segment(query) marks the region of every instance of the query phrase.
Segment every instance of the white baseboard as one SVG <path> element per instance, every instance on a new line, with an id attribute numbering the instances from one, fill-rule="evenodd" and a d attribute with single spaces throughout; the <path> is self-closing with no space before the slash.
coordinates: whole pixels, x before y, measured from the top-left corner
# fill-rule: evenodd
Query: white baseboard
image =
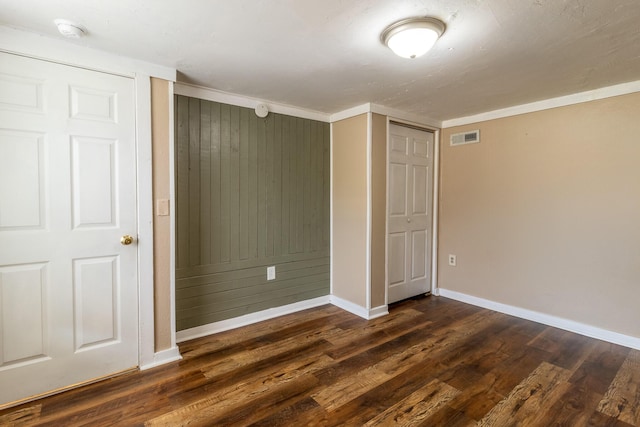
<path id="1" fill-rule="evenodd" d="M 388 305 L 381 306 L 371 309 L 367 309 L 363 307 L 334 295 L 330 295 L 330 303 L 342 309 L 365 319 L 370 320 L 388 314 Z"/>
<path id="2" fill-rule="evenodd" d="M 384 305 L 382 306 L 376 307 L 369 310 L 369 315 L 367 319 L 369 320 L 384 316 L 389 314 L 388 309 L 388 305 Z"/>
<path id="3" fill-rule="evenodd" d="M 330 303 L 340 308 L 358 316 L 367 319 L 368 317 L 368 310 L 361 306 L 331 294 L 330 299 Z"/>
<path id="4" fill-rule="evenodd" d="M 233 329 L 255 323 L 292 313 L 328 304 L 330 303 L 329 295 L 320 297 L 266 310 L 234 318 L 208 324 L 180 331 L 176 333 L 176 340 L 178 343 L 197 338 Z"/>
<path id="5" fill-rule="evenodd" d="M 439 295 L 451 299 L 503 313 L 528 320 L 555 327 L 582 335 L 631 348 L 640 350 L 640 338 L 626 335 L 570 320 L 518 307 L 512 306 L 450 290 L 439 288 Z"/>
<path id="6" fill-rule="evenodd" d="M 141 370 L 145 370 L 159 366 L 168 363 L 175 361 L 181 360 L 182 356 L 180 355 L 178 347 L 174 345 L 174 347 L 154 353 L 153 361 L 140 366 L 139 369 Z"/>

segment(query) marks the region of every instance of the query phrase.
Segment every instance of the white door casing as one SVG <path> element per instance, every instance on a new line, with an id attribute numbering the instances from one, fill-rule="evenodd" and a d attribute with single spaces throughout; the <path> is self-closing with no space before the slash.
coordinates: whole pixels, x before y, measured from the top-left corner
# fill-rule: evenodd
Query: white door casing
<path id="1" fill-rule="evenodd" d="M 125 234 L 136 236 L 135 93 L 133 79 L 8 54 L 0 52 L 0 385 L 0 405 L 126 370 L 138 366 L 138 315 L 137 254 L 135 244 L 122 246 L 119 239 Z"/>
<path id="2" fill-rule="evenodd" d="M 432 184 L 433 168 L 434 134 L 428 131 L 397 125 L 391 123 L 389 127 L 388 186 L 388 229 L 387 233 L 388 273 L 388 302 L 392 303 L 410 297 L 429 292 L 431 279 L 432 206 L 433 194 Z"/>

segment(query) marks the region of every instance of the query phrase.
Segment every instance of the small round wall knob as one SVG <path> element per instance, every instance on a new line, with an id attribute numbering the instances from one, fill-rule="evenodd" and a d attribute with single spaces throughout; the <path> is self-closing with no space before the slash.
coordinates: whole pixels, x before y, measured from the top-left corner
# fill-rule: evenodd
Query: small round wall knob
<path id="1" fill-rule="evenodd" d="M 134 239 L 132 236 L 128 235 L 123 235 L 120 240 L 120 243 L 123 245 L 129 245 L 133 243 Z"/>

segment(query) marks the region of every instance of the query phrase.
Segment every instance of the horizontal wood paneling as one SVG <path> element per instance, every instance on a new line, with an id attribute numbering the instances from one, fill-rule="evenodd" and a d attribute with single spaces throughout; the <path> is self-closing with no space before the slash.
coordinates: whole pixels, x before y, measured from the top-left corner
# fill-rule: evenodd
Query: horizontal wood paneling
<path id="1" fill-rule="evenodd" d="M 177 281 L 176 288 L 177 329 L 181 330 L 266 309 L 329 294 L 329 125 L 325 123 L 272 113 L 262 120 L 250 109 L 177 95 L 175 103 L 177 159 L 176 268 Z M 277 277 L 275 281 L 266 281 L 266 267 L 276 265 Z"/>
<path id="2" fill-rule="evenodd" d="M 185 296 L 186 293 L 194 292 L 193 290 L 201 286 L 214 283 L 219 283 L 240 278 L 261 277 L 265 274 L 262 266 L 233 270 L 226 270 L 209 274 L 200 275 L 179 279 L 180 286 L 177 292 L 179 296 Z M 329 265 L 329 257 L 325 258 L 316 258 L 287 263 L 278 265 L 277 272 L 277 278 L 280 279 L 293 272 L 301 269 L 305 270 L 310 268 L 325 267 Z"/>

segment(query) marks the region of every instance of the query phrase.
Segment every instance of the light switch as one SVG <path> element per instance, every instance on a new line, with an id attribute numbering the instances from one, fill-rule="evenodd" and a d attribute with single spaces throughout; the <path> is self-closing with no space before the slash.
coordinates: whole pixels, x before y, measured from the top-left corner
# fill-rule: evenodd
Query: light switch
<path id="1" fill-rule="evenodd" d="M 168 216 L 169 214 L 169 200 L 167 199 L 158 199 L 157 202 L 156 210 L 156 214 L 159 216 Z"/>

